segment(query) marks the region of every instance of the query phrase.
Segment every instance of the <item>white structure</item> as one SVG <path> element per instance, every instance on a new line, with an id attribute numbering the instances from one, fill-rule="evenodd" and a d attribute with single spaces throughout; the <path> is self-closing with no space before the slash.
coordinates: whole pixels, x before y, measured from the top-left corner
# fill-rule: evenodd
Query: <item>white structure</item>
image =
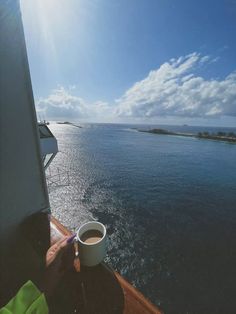
<path id="1" fill-rule="evenodd" d="M 58 147 L 56 138 L 54 136 L 48 127 L 45 123 L 40 123 L 38 124 L 39 128 L 40 141 L 41 151 L 41 156 L 45 171 L 56 155 L 58 151 Z"/>

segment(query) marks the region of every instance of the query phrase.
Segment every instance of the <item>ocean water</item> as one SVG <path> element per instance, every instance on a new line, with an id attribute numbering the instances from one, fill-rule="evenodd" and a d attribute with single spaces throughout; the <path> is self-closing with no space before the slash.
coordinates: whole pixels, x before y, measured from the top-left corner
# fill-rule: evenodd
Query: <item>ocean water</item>
<path id="1" fill-rule="evenodd" d="M 87 124 L 80 129 L 73 126 L 52 124 L 50 128 L 57 138 L 60 150 L 51 167 L 51 173 L 55 174 L 60 168 L 61 185 L 50 187 L 50 200 L 53 214 L 68 227 L 74 230 L 83 223 L 92 219 L 99 220 L 107 226 L 109 239 L 107 262 L 139 289 L 154 303 L 163 309 L 165 313 L 189 314 L 208 313 L 236 313 L 236 157 L 236 144 L 193 138 L 152 134 L 139 132 L 129 125 Z M 195 127 L 160 127 L 183 132 L 216 131 L 221 129 Z M 151 126 L 138 126 L 142 128 L 151 128 Z"/>

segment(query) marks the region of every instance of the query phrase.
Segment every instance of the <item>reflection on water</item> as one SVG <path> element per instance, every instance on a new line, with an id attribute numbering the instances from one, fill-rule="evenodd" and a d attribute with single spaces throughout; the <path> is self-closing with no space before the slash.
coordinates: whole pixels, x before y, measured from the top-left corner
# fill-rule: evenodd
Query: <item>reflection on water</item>
<path id="1" fill-rule="evenodd" d="M 129 126 L 109 125 L 85 125 L 82 130 L 68 125 L 51 125 L 50 128 L 57 138 L 60 152 L 53 163 L 53 168 L 68 169 L 70 174 L 70 185 L 55 189 L 50 192 L 50 200 L 53 213 L 68 227 L 75 229 L 81 224 L 92 219 L 97 219 L 107 225 L 109 237 L 109 244 L 107 261 L 155 303 L 159 305 L 168 313 L 235 313 L 236 305 L 233 288 L 235 279 L 236 242 L 236 213 L 235 209 L 236 197 L 236 145 L 232 144 L 189 138 L 142 133 L 129 129 Z M 189 128 L 188 132 L 206 131 L 196 128 Z M 172 128 L 176 131 L 183 131 L 179 128 Z"/>

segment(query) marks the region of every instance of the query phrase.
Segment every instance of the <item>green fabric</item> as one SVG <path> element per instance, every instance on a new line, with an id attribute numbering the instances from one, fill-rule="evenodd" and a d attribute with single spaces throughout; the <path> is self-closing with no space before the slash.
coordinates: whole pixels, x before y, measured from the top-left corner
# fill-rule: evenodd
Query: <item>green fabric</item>
<path id="1" fill-rule="evenodd" d="M 35 285 L 30 281 L 29 281 L 23 285 L 20 289 L 16 295 L 6 306 L 1 309 L 0 310 L 0 314 L 48 314 L 49 312 L 46 300 L 44 294 L 39 291 Z"/>

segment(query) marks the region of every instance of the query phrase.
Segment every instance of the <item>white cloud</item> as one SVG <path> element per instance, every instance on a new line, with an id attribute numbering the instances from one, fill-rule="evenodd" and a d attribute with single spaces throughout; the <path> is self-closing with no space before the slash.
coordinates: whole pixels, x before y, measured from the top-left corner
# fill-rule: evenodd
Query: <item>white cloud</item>
<path id="1" fill-rule="evenodd" d="M 127 117 L 148 118 L 169 116 L 186 117 L 213 117 L 223 115 L 236 116 L 236 72 L 232 73 L 222 80 L 211 79 L 207 80 L 202 77 L 195 75 L 196 69 L 199 69 L 204 64 L 215 62 L 219 59 L 213 59 L 208 56 L 202 56 L 196 52 L 192 54 L 171 60 L 161 65 L 159 69 L 150 72 L 148 76 L 143 80 L 135 83 L 131 88 L 127 90 L 121 98 L 116 101 L 118 106 L 116 112 L 119 117 Z"/>
<path id="2" fill-rule="evenodd" d="M 36 103 L 36 108 L 39 115 L 41 114 L 45 116 L 47 119 L 51 119 L 70 118 L 78 117 L 83 118 L 87 116 L 87 107 L 84 101 L 80 98 L 76 96 L 71 95 L 71 93 L 63 87 L 59 87 L 52 91 L 50 95 L 46 98 L 40 98 Z"/>
<path id="3" fill-rule="evenodd" d="M 94 114 L 97 117 L 101 117 L 105 115 L 106 116 L 112 116 L 113 114 L 113 108 L 106 102 L 101 101 L 97 101 L 97 102 L 92 103 L 90 109 L 90 116 L 92 117 Z"/>
<path id="4" fill-rule="evenodd" d="M 56 89 L 52 90 L 51 94 L 46 98 L 40 98 L 36 103 L 36 109 L 39 117 L 45 118 L 49 120 L 59 119 L 70 119 L 74 120 L 83 119 L 89 119 L 96 120 L 102 117 L 106 116 L 108 117 L 112 115 L 112 109 L 106 102 L 99 101 L 92 103 L 88 103 L 83 99 L 75 95 L 72 95 L 72 92 L 75 88 L 75 86 L 71 86 L 67 89 L 61 86 Z"/>
<path id="5" fill-rule="evenodd" d="M 203 56 L 198 53 L 194 53 L 174 59 L 161 65 L 159 69 L 151 71 L 148 76 L 141 81 L 137 82 L 129 89 L 112 105 L 106 102 L 98 101 L 90 103 L 75 95 L 78 86 L 72 85 L 67 89 L 63 87 L 59 87 L 51 92 L 47 98 L 41 98 L 36 103 L 37 113 L 46 119 L 53 120 L 57 119 L 84 120 L 102 122 L 120 122 L 132 119 L 134 121 L 142 120 L 147 122 L 149 120 L 168 117 L 177 119 L 188 118 L 206 118 L 226 116 L 236 117 L 236 72 L 231 73 L 223 79 L 206 79 L 196 74 L 200 69 L 218 61 L 218 58 L 212 58 L 209 56 Z"/>

